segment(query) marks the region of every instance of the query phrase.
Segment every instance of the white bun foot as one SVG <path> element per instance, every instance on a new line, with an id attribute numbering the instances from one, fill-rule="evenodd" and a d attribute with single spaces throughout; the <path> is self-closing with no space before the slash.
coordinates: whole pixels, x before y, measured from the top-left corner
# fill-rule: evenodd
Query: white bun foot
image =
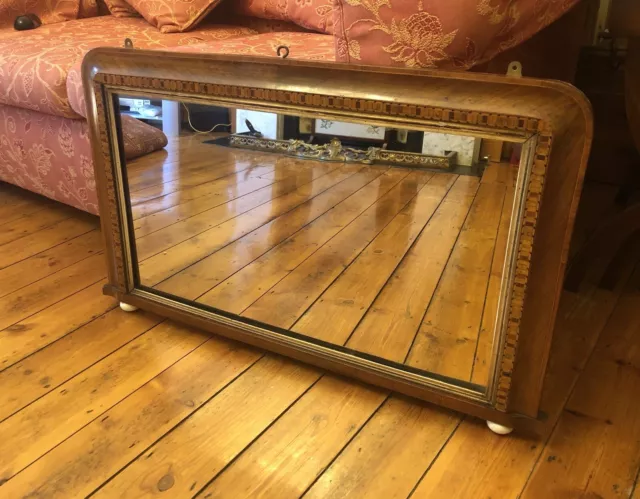
<path id="1" fill-rule="evenodd" d="M 127 303 L 120 302 L 120 307 L 123 311 L 128 312 L 133 312 L 138 310 L 138 308 L 132 305 L 126 304 Z"/>
<path id="2" fill-rule="evenodd" d="M 513 428 L 501 425 L 500 424 L 489 421 L 486 422 L 490 430 L 499 435 L 506 435 L 510 434 L 513 430 Z"/>

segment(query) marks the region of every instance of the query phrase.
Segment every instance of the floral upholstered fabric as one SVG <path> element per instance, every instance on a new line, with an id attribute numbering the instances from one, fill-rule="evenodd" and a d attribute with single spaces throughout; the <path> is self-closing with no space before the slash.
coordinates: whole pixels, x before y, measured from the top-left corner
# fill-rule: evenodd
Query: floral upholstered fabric
<path id="1" fill-rule="evenodd" d="M 98 214 L 97 196 L 87 121 L 60 117 L 8 106 L 0 106 L 0 180 L 5 181 L 89 212 Z M 166 146 L 167 140 L 162 132 L 133 118 L 122 116 L 122 124 L 125 155 L 129 159 L 151 152 Z"/>
<path id="2" fill-rule="evenodd" d="M 124 0 L 105 0 L 106 5 L 109 11 L 112 16 L 121 18 L 134 17 L 140 17 L 140 14 Z"/>
<path id="3" fill-rule="evenodd" d="M 334 13 L 333 0 L 233 0 L 233 11 L 237 14 L 259 18 L 290 21 L 310 30 L 329 34 L 333 34 Z"/>
<path id="4" fill-rule="evenodd" d="M 312 33 L 287 32 L 289 33 L 266 33 L 233 40 L 228 40 L 175 48 L 170 51 L 244 55 L 251 56 L 258 56 L 277 57 L 277 48 L 282 45 L 286 45 L 290 49 L 289 59 L 298 59 L 320 61 L 335 61 L 335 55 L 334 36 Z"/>
<path id="5" fill-rule="evenodd" d="M 578 0 L 336 0 L 335 15 L 336 51 L 338 60 L 342 62 L 381 65 L 430 68 L 434 67 L 467 69 L 521 43 L 554 21 L 576 4 Z"/>
<path id="6" fill-rule="evenodd" d="M 70 20 L 77 19 L 79 16 L 81 0 L 0 0 L 0 29 L 5 28 L 12 27 L 16 17 L 27 14 L 35 14 L 45 25 L 58 23 Z"/>
<path id="7" fill-rule="evenodd" d="M 283 32 L 273 33 L 269 32 L 241 38 L 174 47 L 168 50 L 175 51 L 220 54 L 232 54 L 252 56 L 277 56 L 277 48 L 282 45 L 289 47 L 290 53 L 289 57 L 293 59 L 299 59 L 323 61 L 335 61 L 335 46 L 333 36 L 306 32 Z M 78 61 L 69 71 L 67 79 L 67 89 L 69 101 L 72 108 L 79 116 L 87 117 L 87 112 L 82 83 L 81 68 L 81 61 Z"/>
<path id="8" fill-rule="evenodd" d="M 224 22 L 231 25 L 247 27 L 259 33 L 288 32 L 309 32 L 308 29 L 289 21 L 283 21 L 275 19 L 268 19 L 232 14 L 224 15 Z"/>
<path id="9" fill-rule="evenodd" d="M 200 29 L 186 33 L 163 34 L 141 18 L 116 18 L 112 16 L 102 16 L 89 19 L 76 20 L 49 26 L 43 26 L 35 30 L 0 37 L 0 103 L 50 114 L 72 118 L 81 117 L 71 107 L 67 93 L 67 72 L 92 48 L 103 46 L 122 46 L 125 38 L 131 38 L 135 47 L 158 49 L 247 36 L 257 33 L 249 28 L 220 25 L 203 25 Z"/>
<path id="10" fill-rule="evenodd" d="M 91 18 L 99 15 L 99 9 L 97 0 L 80 0 L 80 3 L 78 13 L 78 19 Z"/>
<path id="11" fill-rule="evenodd" d="M 193 52 L 275 57 L 278 46 L 285 45 L 291 50 L 288 58 L 410 67 L 437 67 L 465 69 L 485 61 L 525 40 L 558 18 L 580 0 L 228 0 L 221 10 L 188 11 L 190 26 L 209 12 L 208 19 L 189 32 L 163 33 L 140 17 L 92 16 L 101 11 L 95 0 L 0 0 L 0 179 L 93 213 L 98 211 L 85 104 L 80 71 L 82 59 L 91 48 L 103 46 L 122 46 L 125 38 L 131 38 L 136 48 Z M 166 138 L 162 132 L 130 117 L 122 117 L 122 128 L 125 153 L 130 159 L 165 146 Z M 36 30 L 17 32 L 13 30 L 14 8 L 23 9 L 36 5 L 41 10 L 27 9 L 41 17 L 45 24 Z M 124 0 L 105 0 L 115 15 L 118 4 L 123 16 L 137 15 L 121 6 Z M 176 1 L 202 6 L 201 0 L 134 0 L 157 4 Z"/>
<path id="12" fill-rule="evenodd" d="M 222 0 L 127 0 L 128 3 L 152 25 L 156 27 L 163 33 L 167 33 L 184 32 L 198 25 Z"/>

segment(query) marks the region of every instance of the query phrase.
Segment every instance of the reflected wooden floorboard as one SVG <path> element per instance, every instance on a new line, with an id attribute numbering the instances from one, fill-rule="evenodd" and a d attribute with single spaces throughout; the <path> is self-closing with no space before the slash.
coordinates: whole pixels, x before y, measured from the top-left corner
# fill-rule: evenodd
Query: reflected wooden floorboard
<path id="1" fill-rule="evenodd" d="M 316 201 L 327 197 L 327 192 L 354 173 L 348 169 L 341 168 L 327 173 L 322 171 L 317 179 L 311 171 L 307 179 L 302 180 L 302 185 L 280 196 L 273 197 L 268 201 L 203 232 L 199 228 L 191 239 L 181 234 L 176 241 L 170 240 L 163 253 L 147 259 L 140 266 L 141 278 L 144 283 L 155 285 L 237 239 L 286 214 L 297 208 L 297 213 L 303 212 L 312 206 L 307 201 Z M 189 226 L 189 218 L 180 224 Z M 172 239 L 172 232 L 169 228 L 167 235 Z M 274 186 L 274 192 L 279 192 L 280 188 Z"/>
<path id="2" fill-rule="evenodd" d="M 197 199 L 199 202 L 197 206 L 189 204 L 192 212 L 173 223 L 176 211 L 156 213 L 153 222 L 155 230 L 151 233 L 140 234 L 136 231 L 136 241 L 139 257 L 142 260 L 176 245 L 209 229 L 268 203 L 272 203 L 283 196 L 290 194 L 328 172 L 319 169 L 316 173 L 304 172 L 292 175 L 276 183 L 272 179 L 259 177 L 245 181 L 239 180 L 234 176 L 226 185 L 221 186 L 216 193 Z M 214 206 L 198 213 L 205 207 L 210 204 Z M 208 203 L 212 197 L 214 202 Z"/>
<path id="3" fill-rule="evenodd" d="M 170 162 L 182 172 L 166 176 L 172 180 L 130 193 L 134 207 L 156 210 L 168 198 L 178 203 L 134 221 L 142 284 L 225 311 L 400 363 L 476 384 L 487 384 L 493 330 L 507 237 L 517 168 L 492 162 L 481 178 L 442 173 L 297 160 L 272 154 L 230 149 L 189 139 L 184 163 Z M 153 179 L 150 159 L 132 169 L 132 177 L 140 179 L 140 170 Z M 202 157 L 192 156 L 194 150 L 207 152 L 213 173 L 203 172 Z M 218 178 L 220 171 L 232 173 Z"/>
<path id="4" fill-rule="evenodd" d="M 362 187 L 316 219 L 274 247 L 270 245 L 267 239 L 260 240 L 252 236 L 253 242 L 240 240 L 189 269 L 189 275 L 196 275 L 198 281 L 208 280 L 209 284 L 198 290 L 199 294 L 204 290 L 210 290 L 197 300 L 237 314 L 242 313 L 265 293 L 319 249 L 327 241 L 351 222 L 401 180 L 409 174 L 405 171 L 390 171 L 380 175 L 378 171 L 372 175 L 356 179 Z M 255 255 L 267 248 L 271 248 L 260 257 L 252 259 L 255 248 Z M 251 252 L 235 247 L 239 245 L 251 248 Z"/>
<path id="5" fill-rule="evenodd" d="M 495 322 L 499 304 L 499 296 L 503 274 L 504 260 L 506 256 L 508 237 L 514 205 L 515 187 L 517 179 L 518 167 L 506 165 L 500 169 L 502 175 L 495 178 L 496 182 L 505 184 L 505 195 L 491 268 L 484 307 L 482 315 L 482 320 L 477 340 L 475 355 L 470 381 L 475 384 L 486 385 L 490 374 L 492 349 L 494 341 Z"/>
<path id="6" fill-rule="evenodd" d="M 501 212 L 504 200 L 505 185 L 485 183 L 480 186 L 435 292 L 405 363 L 413 367 L 466 381 L 470 378 L 485 300 Z"/>
<path id="7" fill-rule="evenodd" d="M 472 177 L 463 177 L 453 186 L 426 225 L 422 233 L 393 274 L 347 342 L 348 347 L 397 362 L 403 362 L 406 357 L 439 281 L 477 191 L 478 185 L 477 179 Z M 436 238 L 440 242 L 436 245 L 432 244 Z"/>

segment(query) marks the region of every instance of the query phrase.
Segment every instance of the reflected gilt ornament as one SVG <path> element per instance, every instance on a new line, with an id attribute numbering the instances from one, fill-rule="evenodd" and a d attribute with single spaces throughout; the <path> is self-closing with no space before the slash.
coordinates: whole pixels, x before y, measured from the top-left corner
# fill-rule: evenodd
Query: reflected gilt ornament
<path id="1" fill-rule="evenodd" d="M 394 164 L 404 166 L 443 169 L 451 169 L 456 163 L 457 152 L 450 152 L 443 156 L 427 155 L 419 153 L 394 151 L 373 147 L 366 149 L 344 147 L 339 139 L 333 138 L 328 144 L 320 145 L 309 144 L 301 140 L 279 140 L 267 139 L 246 135 L 231 135 L 229 145 L 234 147 L 283 153 L 297 158 L 350 163 L 375 164 L 373 163 Z"/>

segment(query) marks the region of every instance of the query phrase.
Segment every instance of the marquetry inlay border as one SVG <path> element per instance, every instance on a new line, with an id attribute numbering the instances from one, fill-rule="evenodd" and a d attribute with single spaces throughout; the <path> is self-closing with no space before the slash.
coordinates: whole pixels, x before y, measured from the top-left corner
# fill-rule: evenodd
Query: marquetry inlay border
<path id="1" fill-rule="evenodd" d="M 541 203 L 553 134 L 549 124 L 537 118 L 467 110 L 380 101 L 370 99 L 333 96 L 286 90 L 280 90 L 145 77 L 100 73 L 93 76 L 105 173 L 108 180 L 107 193 L 110 206 L 119 206 L 114 184 L 113 160 L 109 140 L 104 101 L 102 95 L 103 85 L 117 89 L 138 91 L 143 90 L 176 95 L 204 97 L 208 96 L 250 103 L 270 103 L 346 113 L 356 113 L 424 121 L 424 125 L 439 126 L 443 123 L 454 123 L 460 125 L 468 125 L 494 131 L 518 132 L 525 136 L 537 135 L 538 139 L 528 183 L 525 189 L 525 208 L 520 227 L 515 258 L 515 271 L 507 310 L 503 345 L 497 364 L 496 382 L 491 403 L 500 411 L 507 411 L 521 320 L 531 261 L 533 242 Z M 126 270 L 126 246 L 123 242 L 118 212 L 111 210 L 111 221 L 120 289 L 127 289 Z"/>
<path id="2" fill-rule="evenodd" d="M 98 136 L 100 143 L 101 149 L 100 153 L 103 160 L 104 173 L 106 180 L 105 190 L 107 199 L 111 208 L 108 213 L 112 239 L 113 249 L 113 253 L 118 280 L 118 287 L 123 291 L 127 290 L 127 278 L 125 272 L 125 267 L 126 250 L 120 228 L 124 229 L 121 220 L 119 209 L 114 209 L 119 203 L 116 191 L 115 173 L 114 170 L 116 163 L 115 159 L 112 155 L 110 136 L 105 102 L 102 87 L 99 83 L 94 81 L 93 87 L 95 98 L 97 113 L 96 119 L 98 124 Z"/>
<path id="3" fill-rule="evenodd" d="M 512 292 L 507 319 L 506 330 L 495 397 L 495 405 L 498 410 L 506 411 L 508 407 L 508 401 L 515 361 L 521 320 L 529 275 L 535 232 L 544 189 L 544 184 L 551 147 L 552 139 L 551 135 L 540 135 L 537 143 L 525 196 L 525 207 L 520 229 L 512 287 Z"/>

